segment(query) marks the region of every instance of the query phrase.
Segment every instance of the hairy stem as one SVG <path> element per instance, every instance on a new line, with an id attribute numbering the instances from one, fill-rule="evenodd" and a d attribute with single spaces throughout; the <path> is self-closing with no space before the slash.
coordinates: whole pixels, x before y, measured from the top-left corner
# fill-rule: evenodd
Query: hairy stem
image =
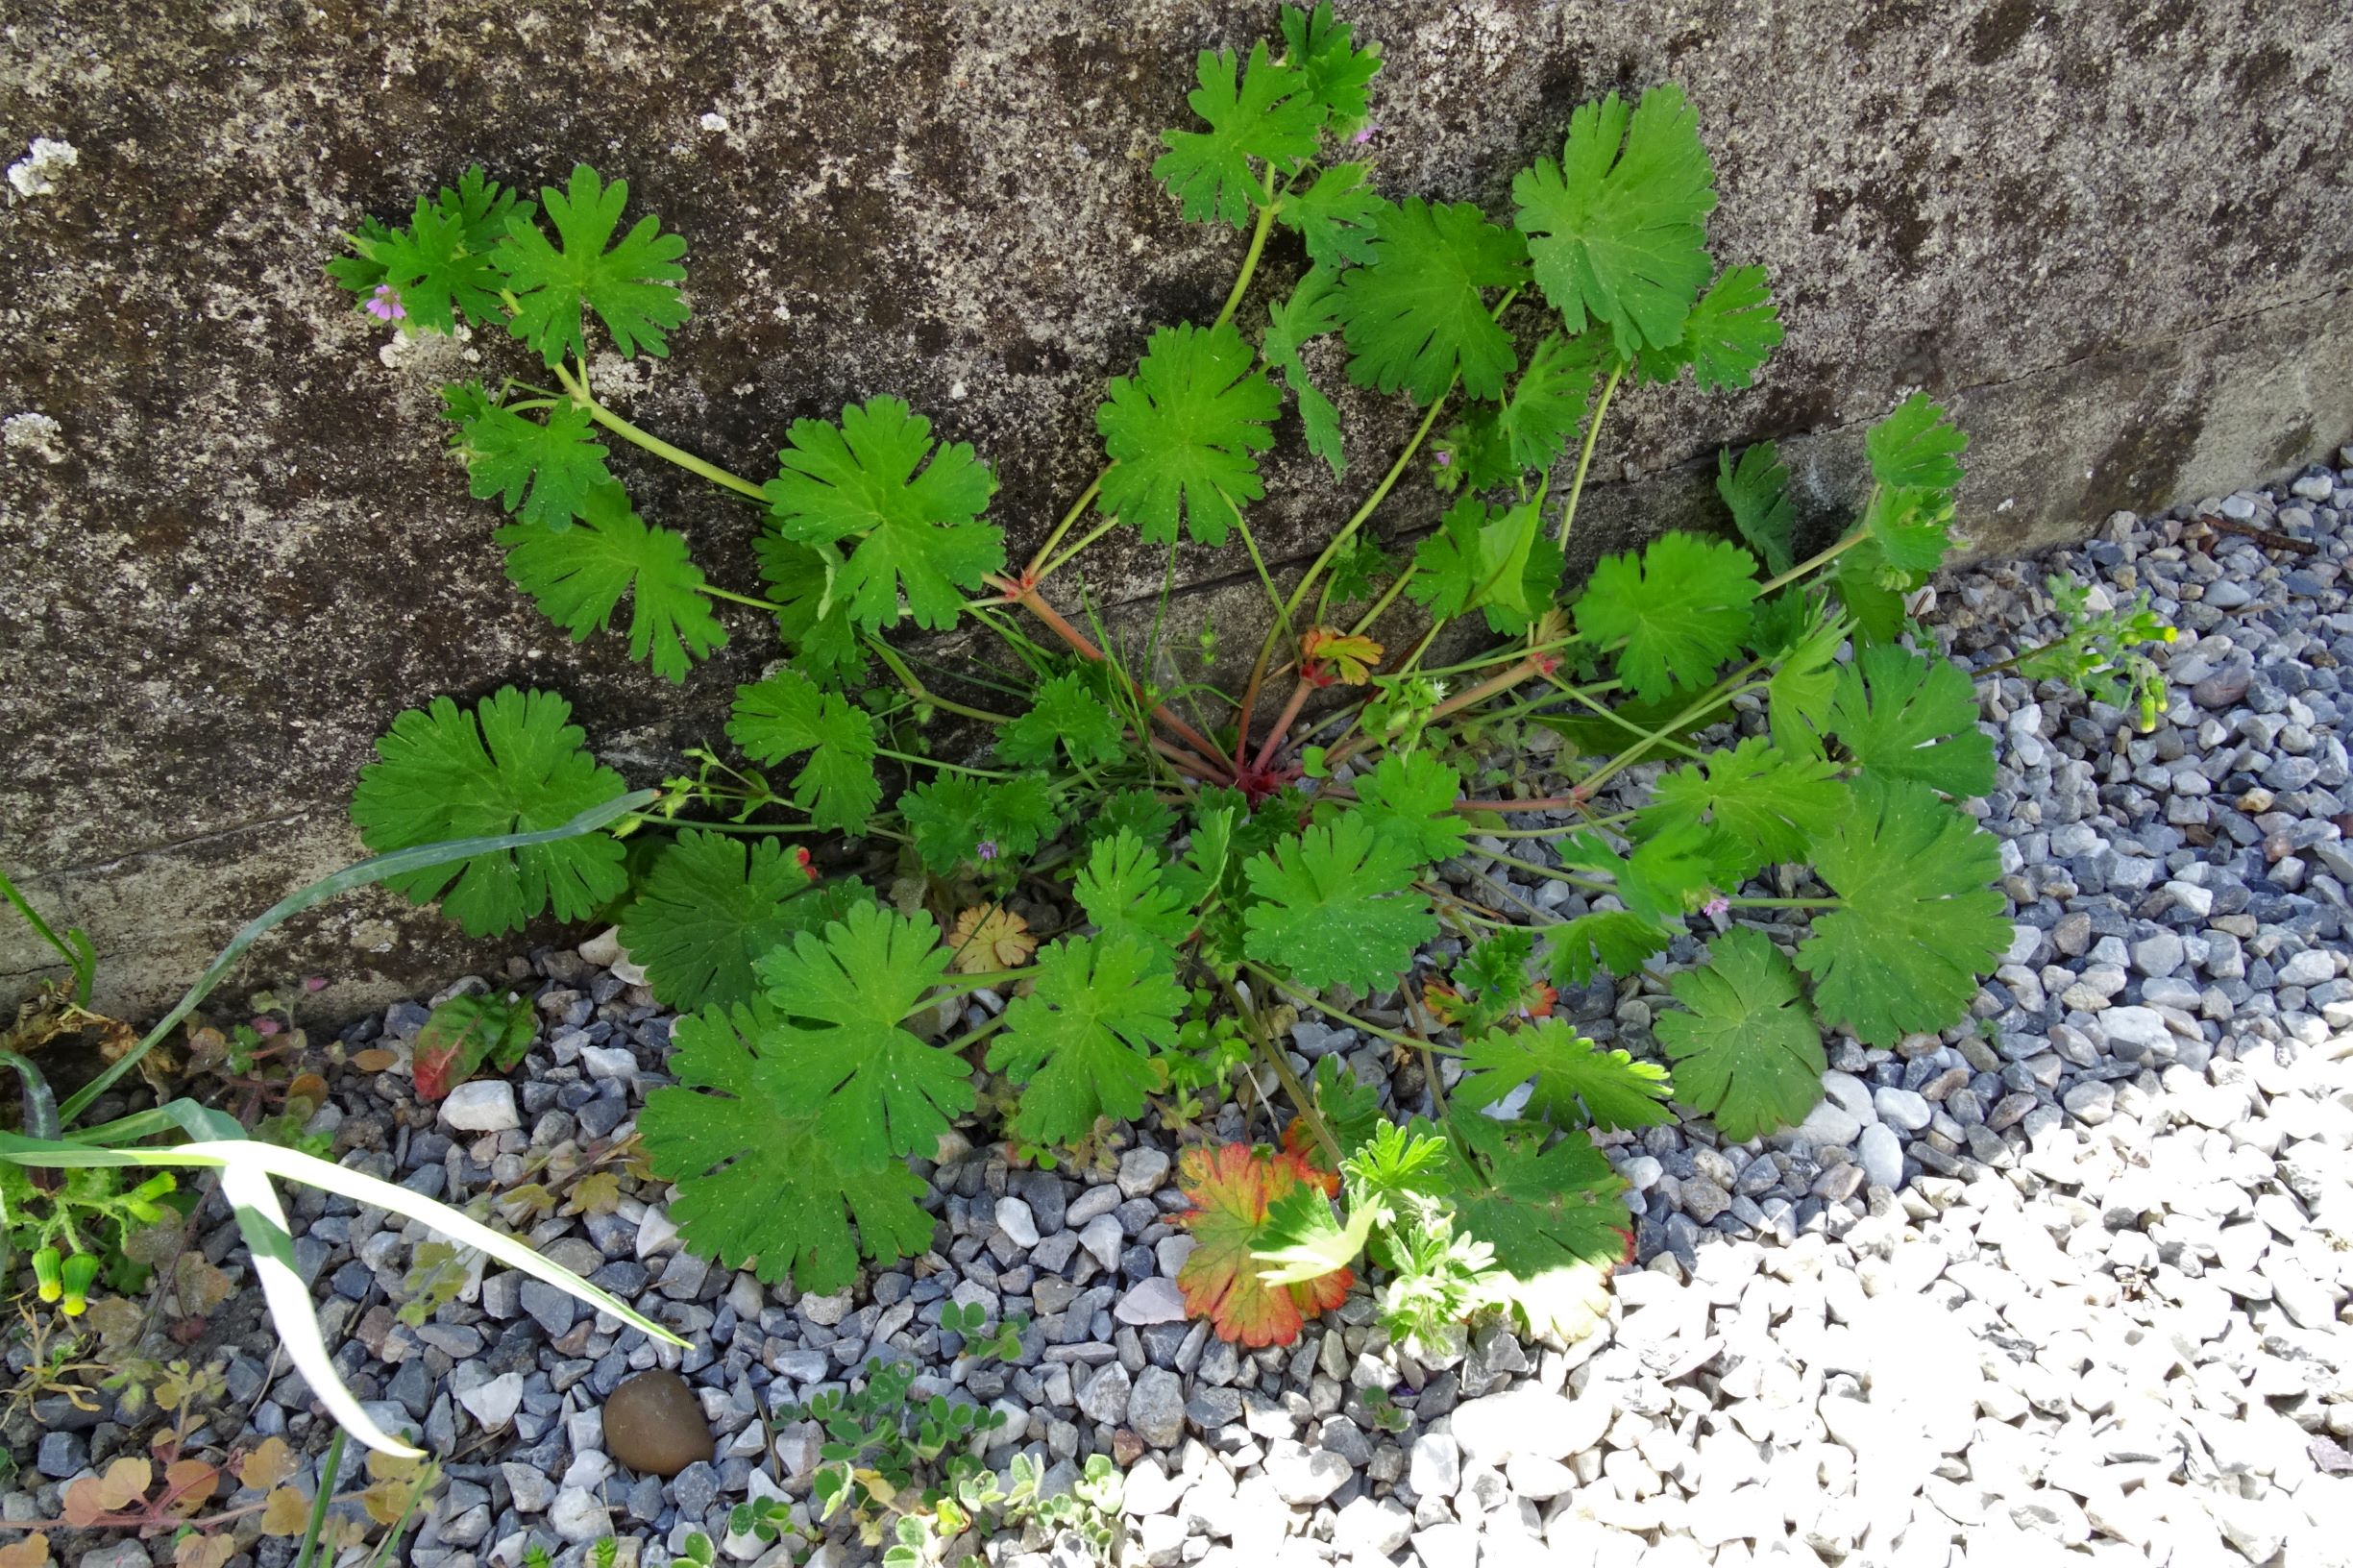
<path id="1" fill-rule="evenodd" d="M 1816 571 L 1861 543 L 1870 536 L 1867 529 L 1858 528 L 1830 547 L 1762 584 L 1755 595 L 1760 600 L 1769 594 Z"/>
<path id="2" fill-rule="evenodd" d="M 1041 569 L 1056 547 L 1099 493 L 1103 476 L 1099 473 L 1088 485 L 1050 532 L 1029 563 L 1025 574 L 1034 579 L 1042 579 L 1046 574 Z"/>
<path id="3" fill-rule="evenodd" d="M 1312 1096 L 1294 1072 L 1259 1016 L 1229 979 L 1220 976 L 1220 983 L 1262 1058 L 1274 1071 L 1287 1094 L 1331 1161 L 1336 1171 L 1345 1156 L 1336 1137 L 1316 1107 Z"/>
<path id="4" fill-rule="evenodd" d="M 1084 659 L 1091 663 L 1107 663 L 1103 651 L 1042 599 L 1033 585 L 1026 587 L 999 579 L 993 584 L 1002 588 L 1011 601 L 1020 603 Z M 1149 713 L 1201 754 L 1214 760 L 1230 773 L 1235 770 L 1234 760 L 1213 742 L 1201 735 L 1164 704 L 1154 704 Z M 1140 687 L 1121 672 L 1140 702 L 1144 698 Z"/>
<path id="5" fill-rule="evenodd" d="M 1302 678 L 1296 682 L 1288 698 L 1267 733 L 1254 764 L 1256 770 L 1262 772 L 1273 759 L 1290 723 L 1296 719 L 1311 687 L 1310 682 Z"/>
<path id="6" fill-rule="evenodd" d="M 967 706 L 937 696 L 919 678 L 894 649 L 878 638 L 869 637 L 864 640 L 898 679 L 911 698 L 919 703 L 970 720 L 994 725 L 1002 725 L 1013 722 L 1011 717 Z"/>
<path id="7" fill-rule="evenodd" d="M 1411 1038 L 1383 1027 L 1326 1003 L 1313 993 L 1281 978 L 1271 971 L 1254 964 L 1245 964 L 1244 968 L 1252 974 L 1290 997 L 1337 1021 L 1370 1035 L 1403 1046 L 1418 1044 Z"/>
<path id="8" fill-rule="evenodd" d="M 1265 172 L 1263 191 L 1259 215 L 1240 268 L 1230 292 L 1213 325 L 1213 329 L 1226 325 L 1233 319 L 1257 270 L 1281 203 L 1274 195 L 1276 172 L 1270 160 Z"/>
<path id="9" fill-rule="evenodd" d="M 1614 366 L 1600 394 L 1584 438 L 1561 522 L 1556 536 L 1558 542 L 1565 547 L 1572 528 L 1596 446 L 1600 428 L 1613 395 L 1627 368 L 1627 364 L 1622 361 Z"/>
<path id="10" fill-rule="evenodd" d="M 624 439 L 714 483 L 765 503 L 767 498 L 759 485 L 649 433 L 617 415 L 593 398 L 583 379 L 575 377 L 560 364 L 553 372 L 573 401 L 588 412 L 593 421 Z"/>

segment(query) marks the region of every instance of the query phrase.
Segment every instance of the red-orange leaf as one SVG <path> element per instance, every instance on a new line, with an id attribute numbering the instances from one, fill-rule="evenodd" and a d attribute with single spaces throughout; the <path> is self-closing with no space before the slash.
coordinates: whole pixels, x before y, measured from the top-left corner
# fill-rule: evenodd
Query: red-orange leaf
<path id="1" fill-rule="evenodd" d="M 1300 674 L 1314 687 L 1325 688 L 1336 681 L 1351 686 L 1362 685 L 1369 679 L 1370 668 L 1382 660 L 1385 650 L 1382 645 L 1364 636 L 1340 632 L 1333 627 L 1315 626 L 1302 637 Z"/>
<path id="2" fill-rule="evenodd" d="M 1179 1164 L 1181 1188 L 1197 1207 L 1178 1220 L 1191 1231 L 1197 1243 L 1179 1272 L 1178 1283 L 1190 1315 L 1208 1317 L 1219 1337 L 1252 1348 L 1294 1342 L 1303 1327 L 1303 1313 L 1318 1313 L 1338 1306 L 1354 1281 L 1347 1268 L 1287 1287 L 1265 1286 L 1252 1253 L 1264 1232 L 1268 1206 L 1305 1181 L 1330 1193 L 1336 1189 L 1338 1178 L 1318 1170 L 1301 1156 L 1237 1143 L 1213 1149 L 1199 1145 L 1186 1150 Z"/>

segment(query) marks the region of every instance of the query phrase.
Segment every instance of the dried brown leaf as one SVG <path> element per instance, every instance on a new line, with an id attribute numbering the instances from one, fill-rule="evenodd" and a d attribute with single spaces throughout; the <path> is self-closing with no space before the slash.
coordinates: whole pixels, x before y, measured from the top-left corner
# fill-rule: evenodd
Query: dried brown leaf
<path id="1" fill-rule="evenodd" d="M 1018 968 L 1029 962 L 1037 946 L 1036 940 L 1028 934 L 1026 919 L 998 904 L 969 906 L 959 915 L 950 940 L 953 968 L 962 973 L 977 973 L 994 969 Z"/>
<path id="2" fill-rule="evenodd" d="M 201 1459 L 184 1458 L 167 1465 L 164 1474 L 165 1488 L 171 1497 L 170 1511 L 181 1518 L 193 1513 L 215 1493 L 219 1484 L 221 1473 L 217 1467 Z"/>
<path id="3" fill-rule="evenodd" d="M 310 1502 L 292 1487 L 280 1485 L 269 1493 L 261 1515 L 260 1530 L 265 1535 L 282 1536 L 301 1535 L 307 1529 Z"/>
<path id="4" fill-rule="evenodd" d="M 190 1534 L 180 1538 L 175 1547 L 174 1568 L 223 1568 L 236 1554 L 236 1542 L 228 1534 Z"/>
<path id="5" fill-rule="evenodd" d="M 152 1463 L 144 1458 L 127 1457 L 113 1460 L 97 1480 L 96 1499 L 100 1507 L 110 1511 L 119 1511 L 143 1499 L 153 1480 L 154 1472 Z"/>

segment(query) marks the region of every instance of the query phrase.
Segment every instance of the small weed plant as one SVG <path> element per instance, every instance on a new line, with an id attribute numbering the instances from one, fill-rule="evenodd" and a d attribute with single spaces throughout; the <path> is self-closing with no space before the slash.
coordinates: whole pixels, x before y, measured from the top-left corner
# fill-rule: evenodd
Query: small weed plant
<path id="1" fill-rule="evenodd" d="M 1089 1150 L 1123 1121 L 1202 1116 L 1255 1057 L 1293 1102 L 1279 1142 L 1189 1147 L 1180 1167 L 1196 1245 L 1179 1282 L 1192 1311 L 1242 1344 L 1285 1343 L 1371 1264 L 1392 1335 L 1442 1348 L 1478 1313 L 1505 1310 L 1536 1331 L 1581 1333 L 1631 1242 L 1622 1185 L 1590 1136 L 1700 1113 L 1741 1140 L 1801 1120 L 1819 1098 L 1828 1030 L 1875 1046 L 1956 1024 L 2009 938 L 1995 845 L 1962 805 L 1994 782 L 1970 680 L 1908 623 L 1907 598 L 1948 555 L 1964 435 L 1923 395 L 1872 427 L 1851 527 L 1801 559 L 1784 466 L 1770 442 L 1721 456 L 1719 531 L 1670 531 L 1562 582 L 1601 427 L 1618 398 L 1688 380 L 1708 393 L 1751 386 L 1782 332 L 1763 270 L 1711 255 L 1712 169 L 1695 113 L 1673 85 L 1576 109 L 1559 148 L 1516 175 L 1507 212 L 1382 189 L 1367 96 L 1383 58 L 1330 12 L 1283 8 L 1279 39 L 1199 56 L 1192 111 L 1152 168 L 1189 219 L 1247 233 L 1238 276 L 1214 319 L 1159 326 L 1097 407 L 1102 471 L 1016 560 L 984 456 L 891 395 L 789 424 L 770 474 L 736 475 L 631 424 L 591 389 L 589 349 L 660 356 L 687 319 L 683 239 L 585 164 L 534 202 L 471 169 L 394 226 L 369 221 L 331 271 L 364 309 L 409 331 L 503 333 L 514 374 L 443 389 L 473 492 L 508 515 L 491 537 L 511 581 L 576 640 L 608 633 L 665 679 L 684 682 L 757 611 L 783 657 L 734 694 L 727 741 L 608 829 L 424 870 L 391 884 L 482 936 L 617 910 L 623 943 L 682 1021 L 640 1131 L 692 1246 L 820 1292 L 931 1246 L 924 1182 L 908 1167 L 986 1103 L 1012 1151 Z M 356 786 L 352 814 L 373 850 L 556 826 L 625 795 L 555 692 L 513 689 L 399 715 Z M 1170 551 L 1228 551 L 1265 586 L 1268 626 L 1239 690 L 1218 690 L 1196 651 L 1108 629 L 1084 586 L 1089 549 L 1117 535 Z M 1278 576 L 1253 533 L 1263 460 L 1287 408 L 1337 482 L 1361 461 L 1327 390 L 1334 376 L 1416 409 L 1419 422 L 1305 570 Z M 624 488 L 616 442 L 686 468 L 737 505 L 764 580 L 723 588 Z M 1384 1039 L 1426 1067 L 1430 1113 L 1398 1124 L 1346 1073 L 1296 1074 L 1276 1036 L 1304 1008 Z M 1686 933 L 1705 943 L 1654 1024 L 1661 1060 L 1589 1040 L 1553 1012 L 1558 991 L 1638 970 Z M 1559 905 L 1474 901 L 1438 871 L 1465 858 L 1566 885 Z M 2098 625 L 2043 661 L 2143 691 L 2119 644 L 2148 628 Z M 1383 505 L 1428 483 L 1443 515 L 1409 551 L 1383 538 Z M 1540 731 L 1559 790 L 1485 759 Z M 922 634 L 971 629 L 986 641 L 953 670 L 929 665 Z M 1012 899 L 1026 886 L 1068 912 L 1057 930 L 1033 929 Z M 1009 1000 L 964 1034 L 961 999 L 986 987 Z M 1462 955 L 1442 972 L 1416 956 L 1444 934 Z"/>

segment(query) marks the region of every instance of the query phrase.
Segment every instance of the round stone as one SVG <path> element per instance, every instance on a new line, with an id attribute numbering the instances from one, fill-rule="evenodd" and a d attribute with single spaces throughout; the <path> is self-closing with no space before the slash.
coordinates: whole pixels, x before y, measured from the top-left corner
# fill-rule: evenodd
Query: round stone
<path id="1" fill-rule="evenodd" d="M 606 1449 L 614 1459 L 639 1473 L 672 1478 L 695 1462 L 712 1460 L 716 1448 L 701 1404 L 688 1384 L 674 1372 L 655 1368 L 621 1384 L 604 1404 L 603 1418 Z"/>

